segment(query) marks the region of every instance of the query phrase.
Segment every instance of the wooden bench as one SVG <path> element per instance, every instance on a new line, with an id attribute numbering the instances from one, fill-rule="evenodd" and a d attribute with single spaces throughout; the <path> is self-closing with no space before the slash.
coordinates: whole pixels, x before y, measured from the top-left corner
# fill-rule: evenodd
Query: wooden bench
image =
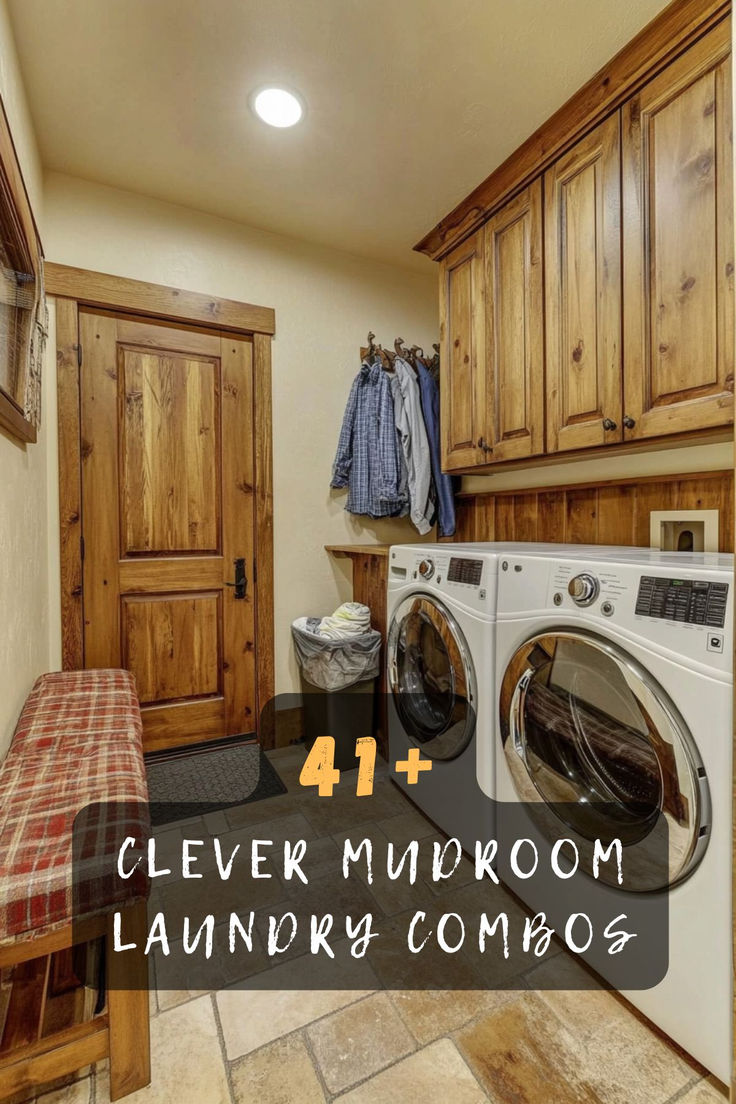
<path id="1" fill-rule="evenodd" d="M 12 967 L 12 985 L 0 1037 L 0 1099 L 29 1090 L 109 1056 L 111 1100 L 116 1100 L 150 1082 L 149 1000 L 145 960 L 125 961 L 111 950 L 113 908 L 131 909 L 124 919 L 125 931 L 146 933 L 146 884 L 142 881 L 126 890 L 126 899 L 108 900 L 97 886 L 72 885 L 72 828 L 76 814 L 86 808 L 122 810 L 115 815 L 128 817 L 126 834 L 142 838 L 147 834 L 147 788 L 143 761 L 140 711 L 133 677 L 126 671 L 94 670 L 48 674 L 39 678 L 24 706 L 7 756 L 0 770 L 0 970 L 6 979 Z M 71 959 L 93 945 L 102 949 L 104 1005 L 80 1021 L 50 1014 L 52 983 L 70 969 Z M 88 897 L 89 909 L 79 906 Z"/>

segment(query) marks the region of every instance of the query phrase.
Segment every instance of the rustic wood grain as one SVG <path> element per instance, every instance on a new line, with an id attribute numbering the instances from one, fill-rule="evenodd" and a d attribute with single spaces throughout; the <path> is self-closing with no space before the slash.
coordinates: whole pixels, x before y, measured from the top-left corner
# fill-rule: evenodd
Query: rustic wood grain
<path id="1" fill-rule="evenodd" d="M 143 951 L 148 931 L 146 902 L 142 901 L 123 910 L 123 929 L 137 949 L 107 954 L 110 1078 L 110 1100 L 114 1101 L 149 1084 L 151 1076 L 148 977 L 148 960 Z M 108 942 L 112 937 L 113 913 L 109 920 Z"/>
<path id="2" fill-rule="evenodd" d="M 480 231 L 446 258 L 440 268 L 440 382 L 443 401 L 441 425 L 442 470 L 452 470 L 483 462 L 485 458 L 483 428 L 486 397 L 486 354 L 484 236 Z"/>
<path id="3" fill-rule="evenodd" d="M 272 430 L 271 341 L 266 334 L 255 334 L 253 341 L 254 377 L 255 533 L 255 556 L 257 568 L 256 590 L 256 623 L 257 645 L 256 694 L 259 740 L 264 748 L 274 747 L 275 735 L 273 729 L 261 724 L 261 719 L 274 713 L 266 708 L 275 694 L 274 591 L 273 514 L 273 453 Z"/>
<path id="4" fill-rule="evenodd" d="M 72 299 L 91 307 L 124 310 L 135 314 L 241 333 L 275 333 L 275 317 L 273 309 L 194 292 L 48 262 L 44 267 L 47 294 Z"/>
<path id="5" fill-rule="evenodd" d="M 84 660 L 87 667 L 115 668 L 121 666 L 119 590 L 118 577 L 119 543 L 118 412 L 118 354 L 116 336 L 116 320 L 110 316 L 96 316 L 86 311 L 80 311 L 80 338 L 84 350 L 80 383 L 83 533 L 85 545 L 83 569 L 84 606 Z"/>
<path id="6" fill-rule="evenodd" d="M 733 420 L 733 260 L 734 256 L 730 73 L 731 25 L 724 21 L 640 91 L 624 108 L 622 155 L 624 217 L 624 376 L 625 412 L 635 423 L 626 430 L 628 440 L 731 424 Z"/>
<path id="7" fill-rule="evenodd" d="M 485 293 L 487 338 L 485 402 L 479 431 L 485 443 L 486 459 L 495 462 L 536 455 L 544 450 L 544 343 L 542 201 L 542 179 L 536 181 L 494 215 L 485 226 Z"/>
<path id="8" fill-rule="evenodd" d="M 615 114 L 581 140 L 545 173 L 545 299 L 547 408 L 546 413 L 547 453 L 589 447 L 621 440 L 623 404 L 621 366 L 621 216 L 619 118 Z M 606 418 L 614 427 L 605 429 Z"/>
<path id="9" fill-rule="evenodd" d="M 579 544 L 584 543 L 650 547 L 650 510 L 686 510 L 719 509 L 719 550 L 732 553 L 734 546 L 733 472 L 729 471 L 710 471 L 694 474 L 635 478 L 528 490 L 478 493 L 458 497 L 458 513 L 463 519 L 463 528 L 456 540 L 539 541 Z M 489 536 L 484 523 L 491 510 L 495 518 L 495 532 Z"/>
<path id="10" fill-rule="evenodd" d="M 121 482 L 121 546 L 123 555 L 182 552 L 220 552 L 220 511 L 219 358 L 195 360 L 187 354 L 160 349 L 147 352 L 123 344 L 118 336 L 121 397 L 120 456 Z"/>
<path id="11" fill-rule="evenodd" d="M 125 667 L 135 674 L 141 701 L 146 749 L 176 744 L 176 723 L 181 743 L 255 731 L 254 519 L 253 372 L 252 338 L 229 334 L 213 335 L 82 310 L 82 398 L 85 558 L 85 663 Z M 226 584 L 234 579 L 234 558 L 243 556 L 250 588 L 240 601 Z"/>
<path id="12" fill-rule="evenodd" d="M 256 660 L 256 599 L 253 575 L 258 556 L 255 546 L 255 509 L 253 347 L 250 341 L 224 335 L 221 344 L 222 382 L 222 505 L 223 528 L 222 532 L 224 567 L 230 579 L 234 578 L 234 559 L 245 557 L 248 582 L 245 600 L 235 600 L 233 588 L 225 588 L 223 595 L 223 689 L 226 705 L 226 732 L 231 733 L 255 733 L 257 726 Z"/>
<path id="13" fill-rule="evenodd" d="M 82 592 L 82 564 L 80 552 L 82 532 L 81 449 L 80 426 L 80 387 L 78 357 L 78 314 L 76 302 L 60 299 L 56 305 L 56 343 L 58 423 L 60 549 L 62 644 L 62 666 L 64 670 L 80 669 L 84 666 Z"/>
<path id="14" fill-rule="evenodd" d="M 222 618 L 222 590 L 207 594 L 186 593 L 175 595 L 121 595 L 122 645 L 121 665 L 134 673 L 141 705 L 162 704 L 174 700 L 189 700 L 214 695 L 221 691 L 222 658 L 220 641 Z"/>

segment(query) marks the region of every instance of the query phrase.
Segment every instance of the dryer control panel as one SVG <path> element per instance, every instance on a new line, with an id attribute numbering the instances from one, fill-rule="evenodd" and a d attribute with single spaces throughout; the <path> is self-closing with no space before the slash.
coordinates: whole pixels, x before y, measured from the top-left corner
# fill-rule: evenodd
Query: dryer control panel
<path id="1" fill-rule="evenodd" d="M 656 618 L 683 623 L 723 628 L 725 623 L 729 584 L 686 578 L 673 578 L 644 575 L 640 578 L 635 610 L 636 615 Z"/>

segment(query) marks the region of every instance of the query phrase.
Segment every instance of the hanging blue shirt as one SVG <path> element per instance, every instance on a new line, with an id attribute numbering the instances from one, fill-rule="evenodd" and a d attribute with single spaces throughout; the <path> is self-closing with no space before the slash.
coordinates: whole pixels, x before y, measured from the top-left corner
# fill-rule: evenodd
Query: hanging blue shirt
<path id="1" fill-rule="evenodd" d="M 419 383 L 422 412 L 426 428 L 429 445 L 432 472 L 436 489 L 438 536 L 447 537 L 454 535 L 456 527 L 453 484 L 450 475 L 442 473 L 439 430 L 440 425 L 439 390 L 436 381 L 425 366 L 417 361 L 416 367 Z"/>
<path id="2" fill-rule="evenodd" d="M 379 364 L 363 363 L 353 383 L 344 415 L 334 464 L 331 484 L 333 488 L 349 487 L 346 511 L 376 518 L 399 515 L 406 512 L 407 498 L 401 484 L 401 470 L 395 421 L 394 403 L 388 375 Z"/>

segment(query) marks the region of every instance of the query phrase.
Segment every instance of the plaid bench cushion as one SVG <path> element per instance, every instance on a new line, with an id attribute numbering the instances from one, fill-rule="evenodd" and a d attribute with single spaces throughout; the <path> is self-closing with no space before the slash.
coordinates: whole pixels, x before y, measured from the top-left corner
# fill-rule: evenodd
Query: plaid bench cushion
<path id="1" fill-rule="evenodd" d="M 8 755 L 0 769 L 0 945 L 39 937 L 71 921 L 75 894 L 72 879 L 73 828 L 75 816 L 86 807 L 100 803 L 85 822 L 85 831 L 97 857 L 105 840 L 130 835 L 145 839 L 149 832 L 146 805 L 148 796 L 142 753 L 142 727 L 134 679 L 128 672 L 117 670 L 92 670 L 46 674 L 38 679 L 22 711 Z M 85 907 L 94 912 L 119 902 L 100 898 L 99 863 L 96 875 L 92 873 L 87 888 L 76 870 L 77 918 Z M 143 879 L 136 886 L 126 887 L 126 899 L 146 892 Z"/>

